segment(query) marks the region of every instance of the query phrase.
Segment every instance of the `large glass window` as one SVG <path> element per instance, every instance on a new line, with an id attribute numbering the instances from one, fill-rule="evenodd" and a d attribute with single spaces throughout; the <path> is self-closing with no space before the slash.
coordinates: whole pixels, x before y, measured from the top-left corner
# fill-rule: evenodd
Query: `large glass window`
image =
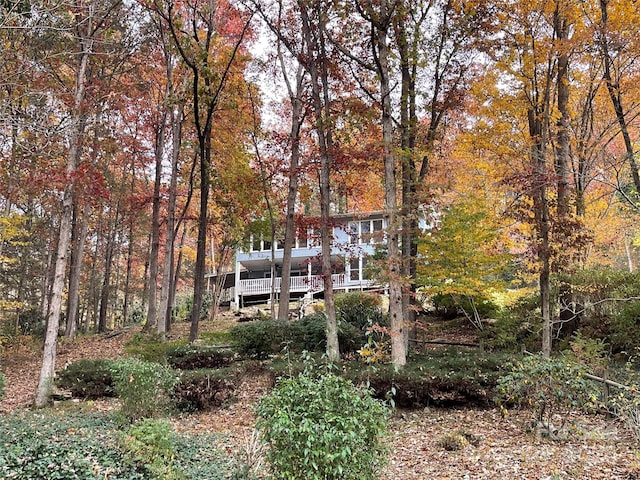
<path id="1" fill-rule="evenodd" d="M 349 277 L 351 281 L 359 281 L 360 279 L 360 259 L 356 257 L 357 258 L 352 258 L 350 261 L 350 273 Z"/>
<path id="2" fill-rule="evenodd" d="M 383 219 L 376 219 L 374 220 L 365 220 L 357 222 L 350 222 L 348 226 L 348 232 L 351 244 L 372 244 L 381 242 L 383 238 Z"/>

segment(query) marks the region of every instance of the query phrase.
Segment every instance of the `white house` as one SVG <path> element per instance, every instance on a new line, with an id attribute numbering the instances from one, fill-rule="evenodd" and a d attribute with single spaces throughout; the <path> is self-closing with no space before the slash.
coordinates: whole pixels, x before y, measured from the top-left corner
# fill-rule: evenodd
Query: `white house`
<path id="1" fill-rule="evenodd" d="M 332 256 L 332 273 L 334 290 L 339 291 L 374 289 L 379 286 L 368 274 L 367 265 L 368 257 L 374 253 L 376 248 L 384 244 L 384 232 L 386 222 L 381 211 L 364 213 L 336 215 L 332 217 L 333 229 Z M 229 293 L 232 307 L 241 307 L 247 303 L 267 299 L 274 281 L 276 294 L 280 293 L 283 252 L 282 242 L 276 242 L 275 253 L 272 258 L 271 243 L 262 238 L 251 237 L 248 251 L 236 251 L 233 287 Z M 292 298 L 317 294 L 321 294 L 323 287 L 320 257 L 321 251 L 318 239 L 311 230 L 306 237 L 297 239 L 292 252 L 290 291 Z M 271 264 L 275 264 L 276 278 L 271 278 Z"/>

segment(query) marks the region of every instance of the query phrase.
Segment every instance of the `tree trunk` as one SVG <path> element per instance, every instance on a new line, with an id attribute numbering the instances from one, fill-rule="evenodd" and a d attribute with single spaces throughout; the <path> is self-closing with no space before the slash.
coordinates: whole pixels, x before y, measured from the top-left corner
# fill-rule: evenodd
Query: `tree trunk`
<path id="1" fill-rule="evenodd" d="M 79 304 L 79 289 L 84 248 L 88 227 L 88 222 L 87 218 L 89 207 L 85 204 L 80 222 L 81 223 L 79 229 L 76 224 L 73 228 L 76 232 L 73 239 L 73 247 L 71 255 L 69 278 L 69 288 L 67 306 L 67 321 L 65 333 L 65 337 L 70 340 L 74 338 L 77 331 Z"/>
<path id="2" fill-rule="evenodd" d="M 300 65 L 296 73 L 296 87 L 294 91 L 289 81 L 282 56 L 279 51 L 279 57 L 291 104 L 291 127 L 289 138 L 291 149 L 288 177 L 289 182 L 287 200 L 283 254 L 278 319 L 285 320 L 289 318 L 290 304 L 290 288 L 292 253 L 296 238 L 295 211 L 298 187 L 300 156 L 300 134 L 303 118 L 303 102 L 302 98 L 304 82 L 304 74 Z"/>
<path id="3" fill-rule="evenodd" d="M 100 305 L 97 331 L 101 333 L 106 331 L 108 327 L 108 311 L 111 292 L 111 274 L 117 234 L 117 226 L 119 221 L 120 209 L 120 203 L 118 202 L 111 229 L 110 228 L 111 233 L 107 239 L 104 274 L 100 297 Z"/>
<path id="4" fill-rule="evenodd" d="M 539 262 L 539 283 L 542 320 L 542 351 L 545 356 L 550 356 L 552 345 L 551 291 L 550 276 L 550 229 L 549 206 L 547 195 L 547 179 L 545 147 L 545 128 L 539 113 L 532 108 L 528 112 L 528 118 L 530 137 L 532 142 L 531 153 L 535 176 L 532 194 L 533 198 L 537 237 L 537 254 Z"/>
<path id="5" fill-rule="evenodd" d="M 172 288 L 172 278 L 174 254 L 174 245 L 176 236 L 175 225 L 177 186 L 178 169 L 182 137 L 182 125 L 184 118 L 184 106 L 183 103 L 175 107 L 171 115 L 170 122 L 172 126 L 172 149 L 171 174 L 167 212 L 166 236 L 164 254 L 163 272 L 162 276 L 160 310 L 158 325 L 158 332 L 162 335 L 168 331 L 170 322 L 170 292 Z"/>
<path id="6" fill-rule="evenodd" d="M 389 54 L 387 30 L 384 26 L 388 24 L 386 20 L 388 4 L 383 0 L 380 7 L 381 17 L 376 33 L 377 61 L 382 107 L 382 133 L 383 139 L 385 198 L 385 213 L 387 217 L 388 278 L 389 286 L 389 308 L 391 331 L 392 364 L 397 368 L 401 368 L 406 364 L 407 350 L 407 328 L 403 316 L 402 283 L 402 269 L 399 245 L 399 231 L 395 157 L 393 153 L 393 124 L 391 100 L 391 85 L 389 75 Z"/>
<path id="7" fill-rule="evenodd" d="M 80 41 L 80 53 L 75 81 L 74 101 L 72 113 L 72 124 L 69 141 L 70 146 L 67 157 L 66 176 L 67 182 L 64 192 L 60 222 L 51 300 L 49 309 L 43 354 L 43 360 L 35 400 L 36 407 L 43 407 L 48 403 L 53 385 L 57 348 L 57 338 L 59 329 L 68 251 L 71 237 L 75 179 L 75 174 L 81 152 L 81 146 L 85 128 L 86 118 L 83 112 L 87 79 L 86 73 L 93 44 L 92 38 L 82 37 Z M 92 32 L 93 12 L 93 5 L 90 6 L 86 19 L 88 23 L 87 32 Z"/>
<path id="8" fill-rule="evenodd" d="M 169 93 L 169 87 L 167 87 L 164 96 L 163 111 L 160 117 L 160 124 L 156 125 L 154 133 L 155 137 L 155 146 L 154 150 L 155 158 L 155 174 L 153 196 L 151 227 L 151 248 L 149 260 L 149 296 L 147 318 L 143 331 L 150 332 L 157 328 L 158 324 L 158 285 L 160 230 L 160 191 L 162 175 L 162 167 L 165 145 L 165 134 L 168 114 L 164 104 L 167 100 Z"/>
<path id="9" fill-rule="evenodd" d="M 611 55 L 607 38 L 608 22 L 608 6 L 609 0 L 600 0 L 601 16 L 601 23 L 600 40 L 599 45 L 604 64 L 604 69 L 603 78 L 606 84 L 610 99 L 612 103 L 624 142 L 627 160 L 629 164 L 633 182 L 636 192 L 640 192 L 640 174 L 638 170 L 638 166 L 635 160 L 635 155 L 623 104 L 619 81 L 618 79 L 614 80 L 612 75 L 613 61 Z"/>

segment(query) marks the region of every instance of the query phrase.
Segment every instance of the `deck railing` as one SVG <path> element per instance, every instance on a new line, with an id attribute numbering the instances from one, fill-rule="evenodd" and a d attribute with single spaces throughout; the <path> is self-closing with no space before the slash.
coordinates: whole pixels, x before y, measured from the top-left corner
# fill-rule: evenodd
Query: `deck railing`
<path id="1" fill-rule="evenodd" d="M 304 292 L 318 293 L 324 289 L 323 280 L 322 276 L 317 275 L 311 276 L 295 276 L 290 278 L 290 291 L 295 293 Z M 237 294 L 242 296 L 270 294 L 271 290 L 271 285 L 272 279 L 267 278 L 261 279 L 249 279 L 241 280 L 237 288 Z M 361 287 L 368 288 L 375 284 L 372 280 L 356 281 L 349 280 L 345 274 L 333 274 L 332 277 L 334 289 L 357 288 Z M 277 294 L 281 289 L 281 278 L 278 277 L 272 280 L 275 282 L 274 289 Z"/>

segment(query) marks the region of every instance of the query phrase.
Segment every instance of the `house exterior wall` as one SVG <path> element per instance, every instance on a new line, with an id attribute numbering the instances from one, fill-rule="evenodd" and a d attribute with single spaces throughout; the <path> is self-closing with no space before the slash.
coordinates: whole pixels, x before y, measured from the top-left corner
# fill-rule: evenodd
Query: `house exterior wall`
<path id="1" fill-rule="evenodd" d="M 372 255 L 379 246 L 384 245 L 384 230 L 386 224 L 381 211 L 357 216 L 345 215 L 335 218 L 333 231 L 332 255 L 334 288 L 338 290 L 361 289 L 372 288 L 376 283 L 366 277 L 365 269 L 367 256 Z M 235 306 L 239 306 L 247 297 L 268 294 L 271 290 L 271 261 L 275 263 L 276 268 L 275 291 L 280 292 L 280 272 L 277 268 L 282 264 L 283 252 L 282 246 L 277 243 L 272 260 L 271 244 L 258 239 L 251 238 L 249 251 L 240 250 L 236 252 L 235 267 L 235 283 L 233 295 Z M 322 290 L 322 281 L 319 269 L 319 262 L 321 250 L 311 233 L 308 238 L 297 241 L 296 246 L 292 251 L 292 273 L 290 289 L 292 293 L 302 293 L 313 294 Z"/>

